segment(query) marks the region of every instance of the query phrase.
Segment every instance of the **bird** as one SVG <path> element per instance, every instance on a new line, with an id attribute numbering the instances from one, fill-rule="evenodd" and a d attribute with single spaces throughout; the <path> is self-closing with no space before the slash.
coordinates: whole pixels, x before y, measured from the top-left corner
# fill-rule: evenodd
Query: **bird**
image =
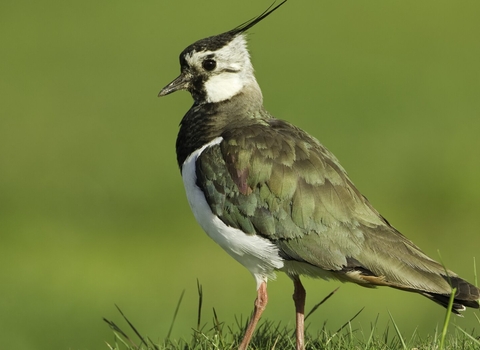
<path id="1" fill-rule="evenodd" d="M 188 202 L 195 218 L 205 232 L 232 257 L 249 270 L 256 282 L 257 294 L 253 310 L 238 349 L 247 349 L 257 324 L 268 302 L 267 281 L 274 278 L 277 271 L 285 272 L 292 280 L 296 323 L 296 350 L 304 350 L 304 314 L 306 295 L 300 276 L 355 283 L 365 287 L 385 286 L 422 295 L 447 308 L 450 297 L 454 290 L 452 312 L 456 314 L 468 307 L 479 308 L 480 290 L 428 256 L 387 221 L 356 188 L 335 156 L 315 138 L 303 130 L 286 121 L 274 117 L 264 108 L 262 92 L 256 80 L 246 40 L 247 31 L 285 4 L 286 0 L 278 4 L 274 3 L 261 14 L 226 32 L 199 40 L 185 48 L 179 56 L 181 74 L 159 92 L 159 98 L 180 90 L 187 90 L 193 98 L 193 104 L 181 121 L 176 142 L 176 154 Z"/>

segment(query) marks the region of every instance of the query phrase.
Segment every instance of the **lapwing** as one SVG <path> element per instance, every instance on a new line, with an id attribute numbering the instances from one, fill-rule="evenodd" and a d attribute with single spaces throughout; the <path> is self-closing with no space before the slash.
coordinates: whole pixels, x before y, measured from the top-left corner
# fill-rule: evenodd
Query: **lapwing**
<path id="1" fill-rule="evenodd" d="M 283 271 L 292 279 L 294 287 L 293 297 L 296 311 L 296 350 L 304 350 L 304 309 L 306 293 L 300 279 L 301 275 L 310 277 L 353 282 L 365 287 L 386 286 L 401 290 L 418 293 L 447 308 L 452 289 L 456 289 L 452 310 L 456 314 L 468 307 L 479 308 L 480 290 L 423 253 L 417 246 L 393 227 L 356 188 L 335 156 L 311 135 L 286 121 L 275 118 L 264 108 L 262 93 L 255 77 L 246 42 L 246 32 L 284 4 L 286 0 L 276 6 L 270 6 L 265 12 L 227 32 L 199 40 L 187 47 L 180 55 L 181 74 L 159 92 L 161 97 L 179 90 L 188 90 L 195 102 L 182 119 L 176 143 L 176 153 L 188 201 L 195 218 L 206 233 L 230 255 L 250 271 L 256 282 L 257 294 L 252 315 L 239 348 L 243 350 L 247 348 L 257 323 L 267 304 L 267 280 L 275 277 L 275 271 Z"/>

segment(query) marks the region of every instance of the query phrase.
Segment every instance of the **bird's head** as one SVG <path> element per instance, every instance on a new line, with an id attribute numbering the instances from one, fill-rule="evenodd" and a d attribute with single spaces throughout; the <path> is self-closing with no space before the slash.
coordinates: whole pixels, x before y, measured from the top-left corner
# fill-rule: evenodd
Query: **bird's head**
<path id="1" fill-rule="evenodd" d="M 188 90 L 191 94 L 196 103 L 214 103 L 228 100 L 239 93 L 247 91 L 258 94 L 261 101 L 261 92 L 255 78 L 246 43 L 245 32 L 270 14 L 287 1 L 285 0 L 274 8 L 270 6 L 265 12 L 251 20 L 227 32 L 200 40 L 187 47 L 180 55 L 181 74 L 173 81 L 160 91 L 159 96 L 164 96 L 179 90 Z"/>

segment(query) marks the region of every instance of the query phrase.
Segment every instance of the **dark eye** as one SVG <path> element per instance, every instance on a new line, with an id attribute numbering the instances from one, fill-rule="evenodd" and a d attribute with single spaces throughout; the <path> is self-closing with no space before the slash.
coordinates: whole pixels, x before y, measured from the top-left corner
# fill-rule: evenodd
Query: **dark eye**
<path id="1" fill-rule="evenodd" d="M 214 70 L 216 67 L 216 61 L 214 59 L 208 58 L 202 62 L 202 66 L 205 70 L 210 71 Z"/>

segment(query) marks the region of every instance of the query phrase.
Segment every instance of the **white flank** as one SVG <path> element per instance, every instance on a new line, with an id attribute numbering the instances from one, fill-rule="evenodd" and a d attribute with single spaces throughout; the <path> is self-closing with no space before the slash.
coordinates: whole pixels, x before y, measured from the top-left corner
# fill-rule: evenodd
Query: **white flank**
<path id="1" fill-rule="evenodd" d="M 266 239 L 255 235 L 248 235 L 238 229 L 225 225 L 211 210 L 202 191 L 196 184 L 196 162 L 201 153 L 207 148 L 218 144 L 224 139 L 220 137 L 217 137 L 209 143 L 192 153 L 185 161 L 182 166 L 182 176 L 188 201 L 192 211 L 197 221 L 206 233 L 230 255 L 248 269 L 252 274 L 256 280 L 258 289 L 261 283 L 269 278 L 275 278 L 274 269 L 280 269 L 284 266 L 283 259 L 279 256 L 277 247 L 272 243 Z"/>

